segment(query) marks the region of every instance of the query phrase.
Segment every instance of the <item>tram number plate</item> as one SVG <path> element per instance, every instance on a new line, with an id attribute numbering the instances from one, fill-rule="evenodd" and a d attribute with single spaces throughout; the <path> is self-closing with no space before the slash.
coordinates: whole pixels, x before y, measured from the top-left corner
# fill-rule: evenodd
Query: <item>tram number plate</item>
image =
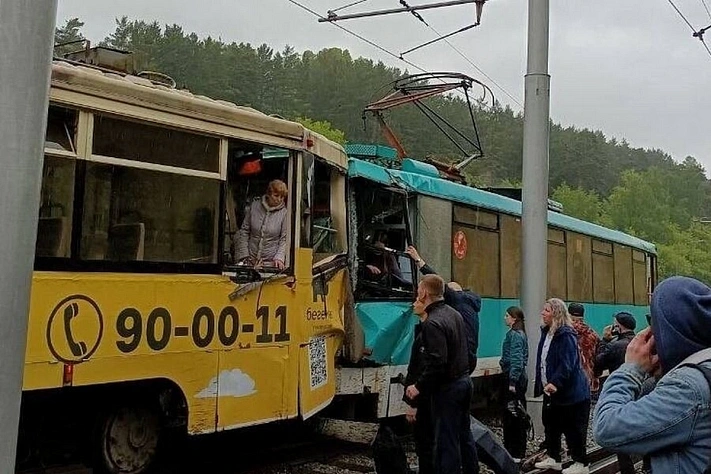
<path id="1" fill-rule="evenodd" d="M 286 342 L 290 340 L 290 334 L 287 330 L 287 306 L 278 306 L 271 317 L 269 306 L 261 306 L 256 313 L 257 325 L 250 323 L 241 323 L 239 311 L 233 306 L 224 307 L 217 315 L 210 307 L 202 306 L 195 311 L 190 326 L 174 326 L 170 312 L 165 308 L 160 307 L 152 310 L 145 319 L 143 314 L 135 308 L 125 308 L 119 314 L 116 320 L 116 331 L 119 338 L 116 342 L 117 348 L 124 353 L 130 353 L 136 350 L 144 341 L 152 351 L 163 351 L 173 339 L 191 338 L 194 345 L 200 348 L 205 348 L 217 341 L 224 347 L 233 347 L 240 336 L 253 338 L 250 342 L 260 343 Z"/>

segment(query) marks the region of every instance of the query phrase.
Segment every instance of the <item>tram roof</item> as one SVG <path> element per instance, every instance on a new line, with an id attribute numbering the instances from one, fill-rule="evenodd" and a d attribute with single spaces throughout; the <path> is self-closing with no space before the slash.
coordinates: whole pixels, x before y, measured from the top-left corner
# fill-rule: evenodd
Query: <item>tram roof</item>
<path id="1" fill-rule="evenodd" d="M 349 158 L 349 176 L 366 178 L 387 185 L 395 185 L 408 191 L 449 200 L 464 204 L 472 205 L 509 214 L 520 216 L 522 211 L 522 202 L 510 198 L 453 182 L 441 178 L 418 173 L 386 168 L 369 162 L 354 158 Z M 656 248 L 654 244 L 622 232 L 610 229 L 560 213 L 548 210 L 548 222 L 557 227 L 625 245 L 656 254 Z M 421 168 L 421 164 L 417 166 L 408 166 L 409 169 L 417 170 Z"/>
<path id="2" fill-rule="evenodd" d="M 206 124 L 200 131 L 222 136 L 229 136 L 262 141 L 269 145 L 280 146 L 291 149 L 302 149 L 313 153 L 345 171 L 347 167 L 347 157 L 342 146 L 311 130 L 299 123 L 263 113 L 253 108 L 196 94 L 184 89 L 175 89 L 138 76 L 108 70 L 56 58 L 52 65 L 50 98 L 63 103 L 110 113 L 118 113 L 118 103 L 164 113 L 185 119 L 198 120 Z M 230 129 L 240 129 L 241 133 L 230 133 Z"/>

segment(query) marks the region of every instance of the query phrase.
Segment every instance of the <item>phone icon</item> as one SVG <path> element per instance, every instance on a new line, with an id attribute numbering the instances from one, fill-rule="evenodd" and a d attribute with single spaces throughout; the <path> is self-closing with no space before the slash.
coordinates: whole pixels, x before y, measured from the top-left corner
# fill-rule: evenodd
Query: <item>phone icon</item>
<path id="1" fill-rule="evenodd" d="M 84 357 L 87 353 L 87 347 L 85 342 L 81 341 L 75 341 L 73 335 L 71 328 L 71 321 L 78 316 L 79 312 L 78 304 L 75 302 L 67 306 L 64 310 L 64 330 L 70 350 L 75 357 Z"/>

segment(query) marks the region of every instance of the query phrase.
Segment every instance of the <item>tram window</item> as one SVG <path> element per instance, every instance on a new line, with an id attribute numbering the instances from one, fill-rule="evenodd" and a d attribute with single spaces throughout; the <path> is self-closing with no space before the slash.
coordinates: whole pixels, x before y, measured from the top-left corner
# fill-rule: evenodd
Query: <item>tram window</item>
<path id="1" fill-rule="evenodd" d="M 554 297 L 566 299 L 567 293 L 567 260 L 565 239 L 564 232 L 554 229 L 549 228 L 548 233 L 549 237 L 547 251 L 548 255 L 547 272 L 547 292 L 549 297 Z"/>
<path id="2" fill-rule="evenodd" d="M 226 262 L 238 264 L 249 267 L 257 267 L 267 273 L 272 273 L 284 270 L 279 268 L 282 263 L 286 269 L 290 266 L 291 256 L 290 216 L 291 216 L 293 190 L 289 186 L 291 153 L 288 149 L 272 148 L 257 144 L 233 140 L 228 145 L 227 179 L 226 194 L 225 244 L 230 246 L 226 251 Z M 264 232 L 260 231 L 263 222 L 265 223 Z"/>
<path id="3" fill-rule="evenodd" d="M 358 265 L 358 284 L 356 288 L 357 298 L 412 298 L 414 294 L 414 263 L 404 254 L 409 238 L 409 226 L 407 220 L 405 194 L 363 181 L 354 183 L 357 219 Z"/>
<path id="4" fill-rule="evenodd" d="M 500 236 L 501 244 L 501 296 L 504 298 L 519 298 L 520 294 L 521 247 L 521 219 L 517 217 L 505 215 L 501 215 L 501 232 Z"/>
<path id="5" fill-rule="evenodd" d="M 217 231 L 220 185 L 219 180 L 89 162 L 86 171 L 81 249 L 81 258 L 87 260 L 170 262 L 191 263 L 217 263 Z"/>
<path id="6" fill-rule="evenodd" d="M 498 230 L 498 214 L 492 213 L 477 208 L 473 208 L 457 205 L 453 205 L 453 218 L 454 222 L 480 228 L 484 228 L 494 230 Z"/>
<path id="7" fill-rule="evenodd" d="M 219 173 L 219 139 L 193 133 L 158 126 L 118 119 L 96 114 L 94 120 L 93 144 L 92 153 L 96 155 L 188 169 Z"/>
<path id="8" fill-rule="evenodd" d="M 484 297 L 500 297 L 500 286 L 499 237 L 497 232 L 486 229 L 472 228 L 455 224 L 452 228 L 454 243 L 452 249 L 452 280 L 460 283 L 463 287 L 471 289 Z M 463 239 L 457 236 L 460 231 L 463 235 Z M 460 242 L 458 248 L 456 242 Z"/>
<path id="9" fill-rule="evenodd" d="M 592 283 L 592 246 L 590 237 L 571 232 L 567 232 L 567 268 L 568 290 L 568 300 L 581 302 L 592 301 L 593 286 Z"/>
<path id="10" fill-rule="evenodd" d="M 612 254 L 612 244 L 597 240 L 592 240 L 593 289 L 593 300 L 597 303 L 614 303 L 615 299 L 614 274 L 614 262 Z"/>
<path id="11" fill-rule="evenodd" d="M 615 283 L 615 299 L 617 304 L 632 304 L 634 300 L 633 267 L 632 262 L 632 248 L 616 244 L 614 246 L 614 261 Z"/>
<path id="12" fill-rule="evenodd" d="M 51 105 L 48 111 L 45 145 L 45 149 L 49 152 L 55 150 L 68 152 L 76 154 L 75 140 L 78 112 L 74 110 L 62 107 Z"/>
<path id="13" fill-rule="evenodd" d="M 647 264 L 645 254 L 642 252 L 634 250 L 633 253 L 633 266 L 634 288 L 634 305 L 648 305 L 648 291 Z"/>
<path id="14" fill-rule="evenodd" d="M 66 258 L 70 257 L 72 219 L 73 215 L 75 160 L 70 158 L 45 156 L 43 166 L 39 215 L 36 244 L 36 257 L 53 257 Z"/>
<path id="15" fill-rule="evenodd" d="M 310 245 L 313 249 L 313 263 L 318 262 L 330 256 L 344 252 L 345 248 L 344 236 L 345 230 L 345 177 L 322 161 L 316 160 L 314 168 L 313 188 L 310 219 L 311 229 L 310 235 L 311 241 Z"/>
<path id="16" fill-rule="evenodd" d="M 566 244 L 565 235 L 564 231 L 554 228 L 549 227 L 547 233 L 548 237 L 547 238 L 549 243 L 554 243 L 564 245 Z"/>

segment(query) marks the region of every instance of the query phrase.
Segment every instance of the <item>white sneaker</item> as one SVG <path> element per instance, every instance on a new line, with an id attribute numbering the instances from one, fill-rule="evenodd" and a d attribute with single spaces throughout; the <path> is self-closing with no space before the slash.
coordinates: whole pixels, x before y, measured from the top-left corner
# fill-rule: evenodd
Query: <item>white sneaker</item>
<path id="1" fill-rule="evenodd" d="M 546 457 L 545 459 L 539 462 L 535 463 L 535 468 L 540 469 L 550 469 L 558 471 L 562 471 L 562 463 L 556 461 L 550 457 Z"/>
<path id="2" fill-rule="evenodd" d="M 582 464 L 582 463 L 576 462 L 567 468 L 562 470 L 562 474 L 589 474 L 589 467 Z"/>
<path id="3" fill-rule="evenodd" d="M 521 458 L 517 458 L 513 457 L 512 460 L 513 458 L 514 463 L 519 464 L 521 463 Z"/>

